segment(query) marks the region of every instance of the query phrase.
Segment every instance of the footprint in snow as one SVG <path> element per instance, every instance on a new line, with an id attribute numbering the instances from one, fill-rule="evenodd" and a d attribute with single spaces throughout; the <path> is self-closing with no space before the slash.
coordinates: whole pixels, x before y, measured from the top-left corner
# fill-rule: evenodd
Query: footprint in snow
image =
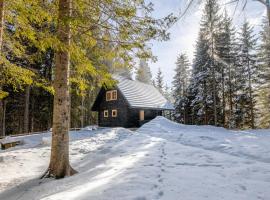
<path id="1" fill-rule="evenodd" d="M 238 186 L 243 190 L 246 191 L 247 189 L 245 186 L 241 185 Z"/>
<path id="2" fill-rule="evenodd" d="M 158 194 L 159 197 L 162 197 L 164 194 L 163 190 L 162 192 L 161 190 Z"/>
<path id="3" fill-rule="evenodd" d="M 137 197 L 132 200 L 147 200 L 146 197 Z"/>

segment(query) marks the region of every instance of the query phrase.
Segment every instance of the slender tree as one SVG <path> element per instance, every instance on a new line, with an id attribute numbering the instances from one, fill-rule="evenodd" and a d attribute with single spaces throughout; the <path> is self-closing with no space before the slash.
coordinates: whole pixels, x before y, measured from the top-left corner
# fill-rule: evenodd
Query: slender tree
<path id="1" fill-rule="evenodd" d="M 5 134 L 5 126 L 4 122 L 5 118 L 4 113 L 4 104 L 3 100 L 2 100 L 5 95 L 2 91 L 2 87 L 0 84 L 0 136 L 4 136 Z M 4 0 L 0 0 L 0 59 L 2 59 L 2 47 L 3 41 L 4 23 Z M 0 80 L 2 77 L 1 73 L 2 75 L 3 69 L 2 64 L 0 64 Z"/>
<path id="2" fill-rule="evenodd" d="M 69 54 L 71 31 L 70 22 L 72 7 L 72 0 L 59 0 L 59 9 L 58 20 L 57 37 L 61 42 L 63 46 L 56 51 L 55 62 L 55 73 L 54 88 L 55 92 L 54 101 L 53 122 L 52 143 L 51 156 L 50 163 L 48 171 L 48 175 L 57 178 L 64 178 L 62 177 L 73 175 L 76 171 L 69 165 L 69 134 L 70 112 L 70 103 L 69 84 L 70 52 Z"/>
<path id="3" fill-rule="evenodd" d="M 174 117 L 176 121 L 187 124 L 187 107 L 186 109 L 188 99 L 187 98 L 187 90 L 189 83 L 190 73 L 189 75 L 190 70 L 189 69 L 190 65 L 187 57 L 186 54 L 180 54 L 177 59 L 175 73 L 172 84 L 173 84 L 173 95 L 175 107 L 176 108 L 175 115 Z"/>
<path id="4" fill-rule="evenodd" d="M 164 84 L 163 75 L 161 70 L 159 67 L 157 74 L 155 84 L 156 87 L 163 95 L 164 91 Z"/>

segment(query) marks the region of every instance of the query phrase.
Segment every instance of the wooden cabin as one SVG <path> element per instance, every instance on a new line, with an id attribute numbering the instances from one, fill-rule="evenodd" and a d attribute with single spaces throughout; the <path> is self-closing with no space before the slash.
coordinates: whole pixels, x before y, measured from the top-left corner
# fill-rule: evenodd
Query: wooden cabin
<path id="1" fill-rule="evenodd" d="M 138 127 L 148 121 L 153 119 L 157 116 L 163 115 L 164 111 L 173 111 L 174 109 L 173 105 L 153 86 L 137 81 L 132 80 L 122 77 L 114 77 L 118 82 L 114 88 L 106 89 L 106 87 L 102 87 L 93 105 L 92 110 L 98 112 L 98 125 L 102 127 Z"/>

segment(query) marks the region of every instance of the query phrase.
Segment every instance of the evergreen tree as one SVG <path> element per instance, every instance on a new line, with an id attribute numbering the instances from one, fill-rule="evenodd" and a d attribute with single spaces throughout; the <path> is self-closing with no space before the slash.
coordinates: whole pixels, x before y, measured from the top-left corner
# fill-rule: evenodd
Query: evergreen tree
<path id="1" fill-rule="evenodd" d="M 183 123 L 187 123 L 187 114 L 186 107 L 188 103 L 187 94 L 187 90 L 189 82 L 189 76 L 190 76 L 189 72 L 189 67 L 190 65 L 187 57 L 186 54 L 180 54 L 177 59 L 175 73 L 172 84 L 173 84 L 173 94 L 175 109 L 175 115 L 174 117 L 176 121 Z"/>
<path id="2" fill-rule="evenodd" d="M 152 76 L 150 68 L 147 63 L 146 60 L 142 59 L 140 61 L 139 68 L 137 69 L 136 76 L 136 80 L 137 80 L 144 83 L 148 84 L 152 84 Z"/>
<path id="3" fill-rule="evenodd" d="M 255 126 L 255 95 L 253 89 L 258 80 L 258 67 L 256 63 L 256 53 L 255 55 L 256 49 L 256 39 L 253 33 L 253 28 L 246 21 L 242 26 L 241 31 L 239 34 L 239 39 L 238 43 L 239 49 L 238 59 L 238 63 L 236 69 L 236 85 L 237 83 L 236 90 L 237 94 L 236 95 L 236 114 L 235 112 L 237 126 L 243 128 L 249 128 L 247 127 L 254 128 Z"/>
<path id="4" fill-rule="evenodd" d="M 210 71 L 207 67 L 207 62 L 210 58 L 208 52 L 208 46 L 206 41 L 204 37 L 202 29 L 200 31 L 198 40 L 196 46 L 195 56 L 192 67 L 192 72 L 190 84 L 188 90 L 188 94 L 190 102 L 190 106 L 192 107 L 192 124 L 208 124 L 209 118 L 208 120 L 209 107 L 211 106 L 208 100 L 211 96 L 211 91 L 209 90 L 210 86 L 209 80 L 211 75 Z"/>
<path id="5" fill-rule="evenodd" d="M 163 94 L 164 94 L 164 84 L 163 75 L 161 70 L 159 67 L 158 72 L 156 78 L 155 85 L 158 90 Z"/>
<path id="6" fill-rule="evenodd" d="M 189 90 L 193 99 L 191 104 L 194 108 L 194 112 L 196 123 L 219 125 L 218 116 L 220 116 L 220 103 L 219 92 L 220 90 L 219 77 L 221 77 L 220 72 L 220 68 L 216 54 L 217 50 L 217 44 L 218 36 L 220 28 L 220 22 L 219 7 L 216 0 L 207 0 L 205 6 L 202 19 L 198 42 L 196 47 L 195 60 L 194 58 L 191 86 L 189 86 L 193 89 Z"/>
<path id="7" fill-rule="evenodd" d="M 232 24 L 232 20 L 228 17 L 226 9 L 225 13 L 219 25 L 219 31 L 217 35 L 216 44 L 216 49 L 215 56 L 218 67 L 218 73 L 221 75 L 217 79 L 220 90 L 219 94 L 221 101 L 221 116 L 220 123 L 225 127 L 233 127 L 234 121 L 233 111 L 234 83 L 234 61 L 236 58 L 236 54 L 234 53 L 235 33 L 234 28 Z"/>
<path id="8" fill-rule="evenodd" d="M 263 23 L 263 30 L 262 30 L 260 35 L 261 40 L 261 44 L 259 50 L 259 60 L 260 58 L 259 67 L 259 73 L 260 71 L 259 78 L 260 78 L 259 89 L 257 93 L 258 95 L 257 102 L 258 100 L 258 106 L 257 104 L 258 112 L 258 126 L 264 128 L 269 128 L 270 126 L 270 94 L 269 90 L 270 86 L 270 27 L 266 20 L 264 20 Z"/>

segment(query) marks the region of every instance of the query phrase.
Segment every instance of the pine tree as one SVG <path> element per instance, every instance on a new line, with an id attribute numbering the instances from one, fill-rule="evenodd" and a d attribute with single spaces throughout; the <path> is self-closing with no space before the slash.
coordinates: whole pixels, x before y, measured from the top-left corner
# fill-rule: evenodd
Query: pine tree
<path id="1" fill-rule="evenodd" d="M 236 90 L 237 94 L 236 103 L 236 121 L 238 127 L 245 128 L 249 127 L 251 128 L 255 128 L 255 95 L 253 90 L 254 84 L 256 84 L 258 80 L 257 68 L 256 61 L 255 57 L 256 39 L 253 33 L 253 28 L 246 21 L 242 26 L 241 31 L 239 34 L 239 46 L 238 65 L 236 68 L 236 80 L 237 86 Z"/>
<path id="2" fill-rule="evenodd" d="M 164 94 L 164 84 L 163 75 L 161 70 L 159 67 L 157 74 L 155 84 L 156 88 L 163 94 Z"/>
<path id="3" fill-rule="evenodd" d="M 205 6 L 204 10 L 204 14 L 201 21 L 201 27 L 199 35 L 198 44 L 197 42 L 195 57 L 193 65 L 193 72 L 190 89 L 191 94 L 188 96 L 192 96 L 192 101 L 191 106 L 194 106 L 194 111 L 196 123 L 219 125 L 220 107 L 220 100 L 219 96 L 220 86 L 218 78 L 221 77 L 220 72 L 220 67 L 216 56 L 218 35 L 220 28 L 220 22 L 219 7 L 216 0 L 207 0 Z"/>
<path id="4" fill-rule="evenodd" d="M 72 175 L 76 172 L 72 168 L 69 163 L 69 134 L 70 112 L 70 105 L 69 82 L 69 77 L 70 55 L 69 51 L 70 45 L 71 28 L 70 21 L 72 6 L 72 0 L 59 0 L 59 18 L 58 16 L 59 23 L 58 25 L 57 36 L 64 46 L 65 44 L 65 49 L 56 51 L 56 62 L 55 60 L 56 67 L 54 84 L 55 94 L 54 101 L 53 124 L 52 142 L 51 157 L 50 163 L 48 171 L 48 175 L 57 178 L 63 178 L 63 177 Z"/>
<path id="5" fill-rule="evenodd" d="M 173 94 L 175 109 L 175 115 L 174 117 L 176 121 L 183 123 L 187 123 L 187 112 L 186 107 L 188 103 L 187 94 L 187 90 L 189 82 L 190 71 L 189 70 L 190 65 L 187 57 L 186 54 L 180 54 L 177 59 L 175 73 L 172 84 L 173 84 Z"/>
<path id="6" fill-rule="evenodd" d="M 260 61 L 259 66 L 259 73 L 260 85 L 257 93 L 258 95 L 257 99 L 258 103 L 257 107 L 258 111 L 258 122 L 259 120 L 258 126 L 264 128 L 269 128 L 270 126 L 270 94 L 269 90 L 270 86 L 270 27 L 267 22 L 267 20 L 263 20 L 263 29 L 261 32 L 260 36 L 261 40 L 261 44 L 259 50 L 259 57 Z"/>
<path id="7" fill-rule="evenodd" d="M 210 76 L 211 76 L 210 71 L 207 67 L 207 62 L 210 58 L 208 52 L 208 48 L 207 41 L 205 40 L 203 32 L 201 28 L 196 46 L 195 56 L 192 67 L 192 72 L 190 84 L 188 90 L 188 96 L 190 101 L 190 105 L 192 108 L 192 124 L 208 124 L 209 120 L 208 113 L 209 113 L 209 109 L 211 105 L 207 99 L 211 98 L 211 94 L 209 82 Z"/>
<path id="8" fill-rule="evenodd" d="M 232 20 L 228 17 L 226 9 L 225 13 L 219 25 L 219 31 L 217 35 L 216 44 L 216 48 L 215 57 L 217 61 L 218 68 L 220 76 L 217 78 L 220 90 L 221 108 L 221 112 L 220 112 L 222 116 L 220 122 L 224 127 L 233 127 L 234 121 L 233 115 L 233 111 L 234 83 L 233 84 L 234 78 L 234 62 L 235 58 L 234 47 L 234 41 L 235 33 L 234 28 L 232 24 Z"/>
<path id="9" fill-rule="evenodd" d="M 147 63 L 145 59 L 141 59 L 140 62 L 138 70 L 137 68 L 136 76 L 136 80 L 140 81 L 141 82 L 148 84 L 152 84 L 152 76 L 150 68 Z"/>

